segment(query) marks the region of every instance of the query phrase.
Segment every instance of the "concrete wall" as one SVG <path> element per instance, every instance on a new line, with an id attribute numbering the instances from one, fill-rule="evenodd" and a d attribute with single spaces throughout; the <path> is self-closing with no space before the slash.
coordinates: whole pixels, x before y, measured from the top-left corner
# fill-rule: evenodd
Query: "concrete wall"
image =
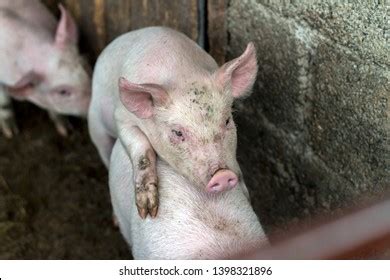
<path id="1" fill-rule="evenodd" d="M 251 97 L 237 105 L 238 111 L 236 120 L 239 126 L 239 154 L 245 177 L 253 196 L 256 209 L 268 231 L 282 227 L 288 223 L 312 217 L 321 213 L 333 214 L 343 207 L 361 203 L 362 199 L 383 194 L 390 190 L 389 119 L 390 71 L 390 5 L 384 1 L 323 1 L 231 0 L 227 6 L 228 58 L 240 55 L 248 41 L 254 41 L 257 48 L 259 67 L 258 79 Z"/>

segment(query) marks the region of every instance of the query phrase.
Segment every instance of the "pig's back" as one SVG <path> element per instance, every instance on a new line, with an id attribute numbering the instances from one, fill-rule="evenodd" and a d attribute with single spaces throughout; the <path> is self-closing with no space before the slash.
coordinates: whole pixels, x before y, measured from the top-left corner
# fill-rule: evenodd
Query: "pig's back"
<path id="1" fill-rule="evenodd" d="M 43 31 L 49 34 L 54 38 L 54 34 L 57 23 L 56 19 L 44 5 L 38 0 L 2 0 L 0 3 L 0 9 L 14 12 L 23 22 L 31 27 L 38 28 L 38 31 Z"/>
<path id="2" fill-rule="evenodd" d="M 101 94 L 116 95 L 115 100 L 118 100 L 118 94 L 117 85 L 119 77 L 123 76 L 133 83 L 156 83 L 165 86 L 167 90 L 179 81 L 200 74 L 209 73 L 215 71 L 218 67 L 214 59 L 205 52 L 193 41 L 181 33 L 166 27 L 149 27 L 123 34 L 110 43 L 103 51 L 97 60 L 94 73 L 94 83 L 99 86 L 111 90 L 108 92 L 101 91 Z"/>
<path id="3" fill-rule="evenodd" d="M 109 65 L 115 69 L 105 69 L 110 72 L 106 77 L 115 76 L 123 76 L 134 83 L 157 83 L 169 87 L 172 82 L 201 73 L 212 72 L 218 67 L 214 59 L 210 56 L 193 41 L 183 34 L 172 29 L 164 27 L 147 27 L 121 35 L 108 45 L 99 58 L 98 64 Z"/>
<path id="4" fill-rule="evenodd" d="M 160 182 L 159 187 L 160 202 L 158 218 L 142 220 L 139 216 L 135 205 L 134 192 L 131 170 L 131 164 L 121 145 L 118 141 L 112 152 L 110 172 L 110 188 L 112 203 L 120 225 L 121 232 L 132 247 L 133 255 L 136 259 L 212 259 L 231 256 L 245 248 L 252 249 L 257 246 L 267 243 L 263 230 L 251 206 L 240 188 L 231 191 L 224 194 L 213 197 L 201 193 L 187 182 L 184 178 L 173 172 L 171 168 L 160 160 L 157 167 Z"/>
<path id="5" fill-rule="evenodd" d="M 48 10 L 38 1 L 33 0 L 29 1 L 16 0 L 12 1 L 8 0 L 3 0 L 0 3 L 0 57 L 1 64 L 0 69 L 0 82 L 9 85 L 13 85 L 24 74 L 32 69 L 34 63 L 31 58 L 33 53 L 39 52 L 42 45 L 53 43 L 56 23 L 54 16 L 50 14 Z"/>
<path id="6" fill-rule="evenodd" d="M 99 57 L 95 66 L 93 78 L 93 87 L 92 106 L 96 108 L 102 117 L 102 121 L 111 134 L 115 134 L 114 116 L 114 111 L 119 107 L 121 111 L 128 112 L 119 101 L 118 84 L 118 79 L 123 76 L 133 83 L 154 83 L 162 85 L 169 93 L 171 88 L 175 88 L 179 82 L 193 78 L 197 75 L 206 75 L 216 70 L 218 66 L 212 57 L 205 52 L 193 41 L 181 33 L 171 29 L 163 27 L 149 27 L 123 34 L 110 43 L 103 51 Z"/>

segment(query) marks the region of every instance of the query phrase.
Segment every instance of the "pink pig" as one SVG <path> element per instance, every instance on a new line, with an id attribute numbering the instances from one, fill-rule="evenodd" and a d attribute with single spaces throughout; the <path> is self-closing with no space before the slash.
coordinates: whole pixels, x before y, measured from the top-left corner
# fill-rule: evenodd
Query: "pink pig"
<path id="1" fill-rule="evenodd" d="M 213 58 L 182 33 L 163 27 L 150 27 L 124 34 L 112 42 L 99 57 L 94 71 L 92 87 L 92 98 L 88 116 L 90 134 L 106 166 L 109 166 L 110 156 L 115 139 L 119 138 L 133 164 L 137 206 L 140 216 L 144 218 L 149 212 L 153 218 L 156 214 L 158 206 L 158 180 L 156 170 L 156 153 L 177 172 L 185 177 L 201 190 L 215 193 L 234 188 L 243 177 L 236 159 L 236 150 L 237 142 L 236 129 L 232 116 L 232 107 L 234 99 L 248 95 L 256 78 L 257 70 L 256 52 L 253 43 L 249 44 L 241 56 L 219 67 Z"/>
<path id="2" fill-rule="evenodd" d="M 90 78 L 85 65 L 77 49 L 77 28 L 74 21 L 64 7 L 60 5 L 61 18 L 58 24 L 53 16 L 41 2 L 34 0 L 1 0 L 0 6 L 0 129 L 6 137 L 12 137 L 17 131 L 11 104 L 10 97 L 21 100 L 26 100 L 48 110 L 60 134 L 66 134 L 66 129 L 62 118 L 57 114 L 66 114 L 80 116 L 86 115 L 90 100 Z"/>

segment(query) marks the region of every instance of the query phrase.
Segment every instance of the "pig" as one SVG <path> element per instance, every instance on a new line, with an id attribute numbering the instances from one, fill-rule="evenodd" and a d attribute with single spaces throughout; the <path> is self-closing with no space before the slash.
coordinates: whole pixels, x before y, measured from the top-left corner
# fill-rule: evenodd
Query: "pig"
<path id="1" fill-rule="evenodd" d="M 109 167 L 111 151 L 116 139 L 120 140 L 135 168 L 133 174 L 136 187 L 136 203 L 140 216 L 144 218 L 149 214 L 155 218 L 158 207 L 158 179 L 156 167 L 156 153 L 177 172 L 185 177 L 201 191 L 218 193 L 235 187 L 241 179 L 241 172 L 236 159 L 237 136 L 232 114 L 233 101 L 249 94 L 256 78 L 257 70 L 256 52 L 253 43 L 249 43 L 244 53 L 239 57 L 219 67 L 213 58 L 184 34 L 165 27 L 148 27 L 121 35 L 107 46 L 100 55 L 95 66 L 92 83 L 92 97 L 88 117 L 90 135 L 105 165 Z"/>
<path id="2" fill-rule="evenodd" d="M 208 259 L 235 258 L 240 253 L 248 252 L 260 247 L 268 245 L 268 240 L 256 215 L 251 206 L 246 193 L 242 191 L 247 187 L 237 187 L 230 191 L 219 194 L 201 192 L 184 177 L 179 174 L 165 162 L 158 158 L 156 162 L 159 181 L 160 204 L 158 217 L 154 219 L 148 218 L 143 220 L 137 215 L 136 206 L 132 201 L 134 197 L 134 182 L 132 177 L 134 168 L 122 144 L 117 140 L 112 150 L 109 172 L 109 183 L 111 200 L 121 233 L 131 248 L 134 259 Z M 241 180 L 237 183 L 244 185 L 245 181 Z"/>
<path id="3" fill-rule="evenodd" d="M 88 66 L 79 53 L 77 46 L 78 31 L 75 22 L 63 6 L 59 5 L 61 16 L 59 23 L 43 4 L 36 0 L 1 0 L 0 6 L 0 130 L 6 137 L 10 138 L 18 132 L 14 114 L 11 104 L 11 97 L 16 99 L 29 101 L 49 111 L 49 115 L 54 122 L 59 133 L 65 136 L 67 132 L 66 119 L 59 114 L 86 116 L 91 96 L 91 80 Z"/>

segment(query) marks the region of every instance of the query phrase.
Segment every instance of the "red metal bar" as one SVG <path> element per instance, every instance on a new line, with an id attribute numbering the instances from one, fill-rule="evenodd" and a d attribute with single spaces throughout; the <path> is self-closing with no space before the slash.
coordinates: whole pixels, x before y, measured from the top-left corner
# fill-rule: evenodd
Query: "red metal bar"
<path id="1" fill-rule="evenodd" d="M 248 255 L 245 255 L 244 259 L 344 259 L 367 258 L 386 258 L 385 251 L 389 255 L 390 247 L 390 199 L 327 223 L 303 233 L 294 236 L 283 241 L 278 242 L 267 248 L 261 249 Z"/>

